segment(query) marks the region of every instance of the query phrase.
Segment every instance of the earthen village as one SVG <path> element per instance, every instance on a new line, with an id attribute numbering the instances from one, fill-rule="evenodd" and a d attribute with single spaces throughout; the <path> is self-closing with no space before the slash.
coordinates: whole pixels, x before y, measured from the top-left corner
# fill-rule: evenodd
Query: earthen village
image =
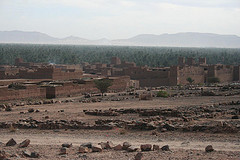
<path id="1" fill-rule="evenodd" d="M 92 64 L 85 62 L 73 65 L 24 62 L 23 58 L 17 58 L 14 65 L 0 65 L 0 160 L 15 159 L 75 159 L 94 160 L 117 159 L 121 160 L 194 159 L 236 159 L 240 158 L 240 78 L 240 65 L 208 64 L 207 59 L 203 57 L 194 58 L 188 57 L 178 57 L 178 64 L 174 66 L 157 68 L 146 66 L 138 66 L 133 62 L 122 61 L 119 57 L 112 57 L 109 64 L 96 63 Z M 103 92 L 98 88 L 96 81 L 106 81 L 110 82 Z"/>

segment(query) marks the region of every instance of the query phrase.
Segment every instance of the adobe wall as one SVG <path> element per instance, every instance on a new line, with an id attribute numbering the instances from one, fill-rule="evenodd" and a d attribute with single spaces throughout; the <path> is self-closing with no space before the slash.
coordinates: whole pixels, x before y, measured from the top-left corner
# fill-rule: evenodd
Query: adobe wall
<path id="1" fill-rule="evenodd" d="M 125 69 L 121 72 L 114 72 L 116 73 L 124 75 L 126 75 L 130 76 L 131 79 L 135 80 L 139 80 L 139 83 L 141 87 L 155 87 L 160 86 L 169 85 L 169 79 L 170 71 L 168 70 L 149 70 L 146 68 L 136 67 L 131 68 Z"/>
<path id="2" fill-rule="evenodd" d="M 47 86 L 46 93 L 46 98 L 56 98 L 56 97 L 69 95 L 80 94 L 92 92 L 96 92 L 97 90 L 97 88 L 95 88 L 95 84 L 93 82 L 89 83 L 89 82 L 85 84 L 77 84 L 71 83 L 67 83 L 62 86 L 48 87 Z"/>
<path id="3" fill-rule="evenodd" d="M 35 85 L 30 85 L 32 86 L 27 86 L 26 89 L 21 89 L 17 90 L 13 89 L 9 89 L 7 86 L 5 87 L 0 88 L 0 99 L 1 101 L 10 100 L 22 99 L 31 98 L 45 98 L 46 96 L 46 89 L 44 88 L 39 88 Z"/>
<path id="4" fill-rule="evenodd" d="M 190 83 L 186 80 L 186 79 L 190 77 L 190 78 L 194 80 L 193 84 L 205 83 L 204 82 L 205 76 L 204 72 L 204 68 L 203 67 L 195 66 L 185 66 L 183 67 L 179 67 L 178 73 L 178 77 L 179 79 L 178 84 L 185 85 Z"/>
<path id="5" fill-rule="evenodd" d="M 171 86 L 175 86 L 179 84 L 179 71 L 178 73 L 179 69 L 179 66 L 172 66 L 171 65 L 170 70 L 169 85 Z"/>
<path id="6" fill-rule="evenodd" d="M 123 76 L 121 77 L 109 77 L 110 80 L 112 80 L 112 86 L 109 87 L 109 91 L 115 91 L 113 92 L 123 91 L 130 87 L 131 83 L 130 82 L 130 77 L 128 76 Z"/>
<path id="7" fill-rule="evenodd" d="M 38 68 L 38 69 L 34 71 L 26 70 L 20 70 L 19 72 L 19 76 L 20 78 L 29 79 L 45 79 L 62 80 L 77 79 L 81 78 L 83 73 L 82 72 L 81 70 L 76 70 L 74 69 L 70 70 L 70 69 L 66 72 L 61 70 L 60 68 L 46 67 L 41 67 L 43 68 Z"/>
<path id="8" fill-rule="evenodd" d="M 95 83 L 92 81 L 87 81 L 89 82 L 85 82 L 85 84 L 81 84 L 69 83 L 65 83 L 61 86 L 50 86 L 46 88 L 46 97 L 49 98 L 57 98 L 55 97 L 70 95 L 88 93 L 95 92 L 99 92 L 97 88 L 95 87 Z M 122 77 L 110 77 L 110 80 L 114 81 L 111 87 L 109 87 L 109 91 L 113 91 L 111 92 L 118 91 L 124 91 L 125 89 L 130 87 L 130 78 L 129 76 L 126 76 Z"/>
<path id="9" fill-rule="evenodd" d="M 235 67 L 228 65 L 219 65 L 215 67 L 216 71 L 216 77 L 218 77 L 221 83 L 226 82 L 232 82 L 233 80 L 233 68 Z"/>

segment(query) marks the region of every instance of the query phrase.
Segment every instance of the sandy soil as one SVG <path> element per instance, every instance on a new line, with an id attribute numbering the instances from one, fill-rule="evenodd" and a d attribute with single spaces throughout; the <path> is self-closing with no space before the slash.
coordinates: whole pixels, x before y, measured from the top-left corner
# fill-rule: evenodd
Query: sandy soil
<path id="1" fill-rule="evenodd" d="M 82 154 L 78 153 L 78 148 L 80 144 L 87 142 L 91 142 L 95 144 L 102 142 L 111 141 L 115 144 L 121 144 L 126 141 L 131 143 L 133 146 L 138 147 L 142 144 L 156 144 L 160 146 L 169 145 L 171 150 L 172 151 L 157 151 L 143 152 L 143 160 L 168 159 L 179 159 L 183 160 L 192 159 L 218 159 L 222 160 L 233 159 L 237 160 L 240 159 L 240 133 L 215 133 L 193 132 L 180 132 L 176 131 L 160 132 L 152 135 L 153 131 L 136 131 L 128 130 L 123 133 L 121 132 L 122 128 L 115 128 L 112 130 L 65 130 L 61 129 L 55 130 L 23 129 L 18 129 L 14 132 L 12 132 L 8 129 L 0 129 L 0 150 L 3 150 L 10 155 L 18 154 L 19 158 L 15 157 L 9 159 L 21 159 L 23 149 L 16 146 L 12 147 L 6 147 L 5 144 L 10 138 L 14 138 L 19 143 L 26 139 L 30 139 L 31 143 L 27 150 L 38 152 L 42 156 L 38 159 L 87 159 L 106 160 L 110 159 L 125 160 L 133 159 L 137 152 L 130 153 L 125 151 L 121 151 L 105 150 L 101 153 L 90 153 Z M 137 115 L 121 115 L 117 117 L 102 117 L 87 115 L 84 114 L 83 110 L 93 109 L 126 108 L 175 108 L 178 106 L 210 105 L 222 102 L 236 101 L 240 99 L 240 95 L 234 96 L 190 97 L 168 98 L 155 98 L 151 101 L 140 101 L 137 99 L 132 99 L 121 101 L 105 101 L 93 103 L 81 103 L 78 101 L 78 97 L 72 98 L 76 101 L 68 103 L 60 103 L 41 105 L 36 105 L 14 106 L 11 112 L 0 111 L 0 122 L 14 122 L 20 119 L 26 119 L 30 117 L 37 120 L 44 120 L 46 115 L 53 120 L 81 120 L 88 123 L 92 123 L 98 119 L 136 119 L 140 117 Z M 70 148 L 67 155 L 59 155 L 60 149 L 62 143 L 72 143 L 74 147 Z M 206 153 L 204 148 L 208 145 L 212 145 L 215 150 L 214 152 Z M 28 113 L 29 108 L 37 109 L 41 112 Z M 240 120 L 235 121 L 240 125 Z M 59 112 L 60 110 L 64 110 L 64 112 Z M 213 119 L 217 121 L 222 119 Z M 22 114 L 19 112 L 25 112 Z"/>

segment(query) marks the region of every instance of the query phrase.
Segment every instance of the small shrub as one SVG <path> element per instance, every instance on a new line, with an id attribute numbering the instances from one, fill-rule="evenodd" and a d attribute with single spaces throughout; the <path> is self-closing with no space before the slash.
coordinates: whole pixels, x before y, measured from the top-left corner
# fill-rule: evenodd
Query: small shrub
<path id="1" fill-rule="evenodd" d="M 195 81 L 190 77 L 189 76 L 186 80 L 190 83 L 188 84 L 191 84 Z"/>
<path id="2" fill-rule="evenodd" d="M 158 91 L 157 93 L 157 97 L 162 97 L 166 98 L 170 96 L 169 95 L 167 91 Z"/>
<path id="3" fill-rule="evenodd" d="M 17 89 L 15 90 L 22 89 L 27 89 L 25 88 L 27 87 L 22 84 L 17 83 L 13 83 L 7 86 L 9 87 L 7 88 L 12 89 Z"/>

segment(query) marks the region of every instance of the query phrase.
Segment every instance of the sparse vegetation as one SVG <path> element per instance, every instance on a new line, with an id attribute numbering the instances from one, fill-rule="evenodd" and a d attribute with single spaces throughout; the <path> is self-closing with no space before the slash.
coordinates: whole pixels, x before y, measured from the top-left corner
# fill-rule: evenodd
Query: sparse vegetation
<path id="1" fill-rule="evenodd" d="M 164 91 L 162 90 L 157 92 L 157 97 L 161 97 L 165 98 L 169 97 L 169 95 L 167 91 Z"/>
<path id="2" fill-rule="evenodd" d="M 190 77 L 189 76 L 186 80 L 190 83 L 188 84 L 191 84 L 195 81 Z"/>
<path id="3" fill-rule="evenodd" d="M 14 89 L 18 90 L 16 89 L 27 89 L 25 88 L 27 87 L 22 84 L 17 83 L 13 83 L 9 85 L 8 84 L 8 88 Z"/>
<path id="4" fill-rule="evenodd" d="M 96 86 L 96 88 L 98 88 L 102 94 L 103 97 L 103 94 L 107 92 L 108 88 L 112 85 L 112 82 L 108 79 L 101 79 L 99 80 L 95 80 L 94 82 Z"/>

